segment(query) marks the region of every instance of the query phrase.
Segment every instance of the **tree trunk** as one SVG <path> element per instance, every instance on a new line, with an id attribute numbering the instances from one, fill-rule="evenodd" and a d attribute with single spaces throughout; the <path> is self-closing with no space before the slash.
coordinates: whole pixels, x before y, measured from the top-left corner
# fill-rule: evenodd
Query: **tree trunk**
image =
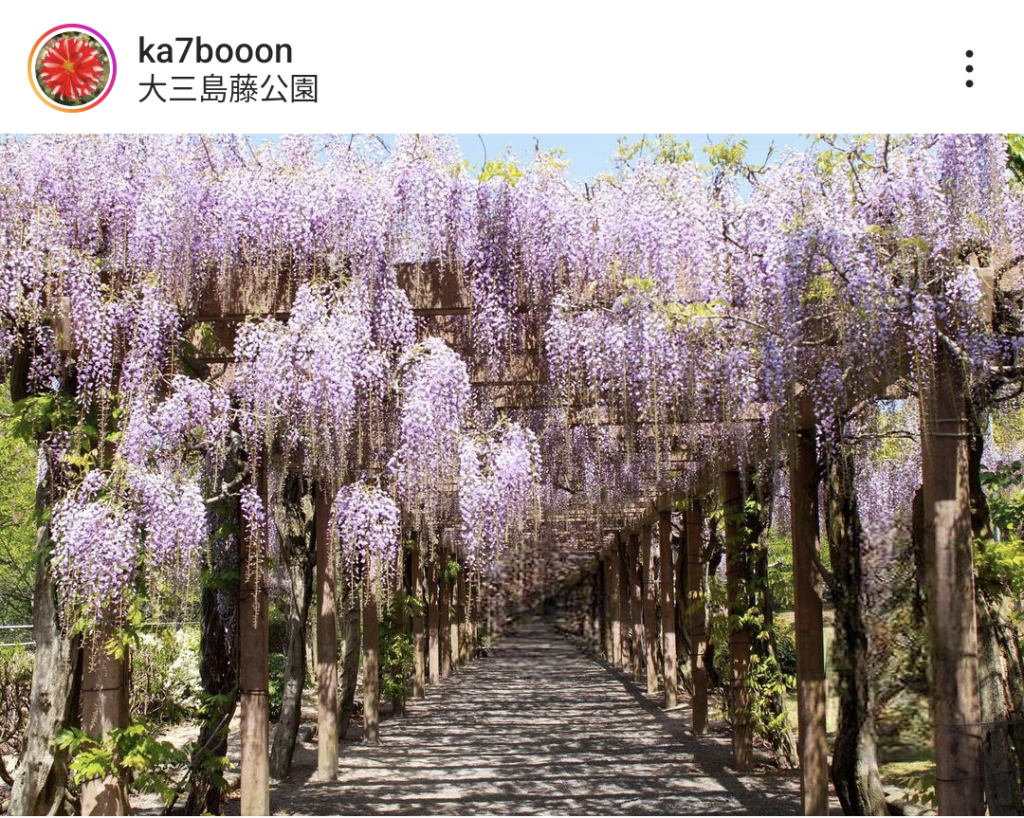
<path id="1" fill-rule="evenodd" d="M 1008 669 L 999 632 L 1002 624 L 998 597 L 985 591 L 983 582 L 978 581 L 977 606 L 981 704 L 983 721 L 984 785 L 989 815 L 1019 815 L 1023 813 L 1019 781 L 1020 759 L 1011 736 L 1011 724 L 1018 714 L 1014 712 Z"/>
<path id="2" fill-rule="evenodd" d="M 732 723 L 732 740 L 734 769 L 743 773 L 753 768 L 753 741 L 749 679 L 751 660 L 751 634 L 749 625 L 743 623 L 750 607 L 750 593 L 751 555 L 750 542 L 743 530 L 745 521 L 743 496 L 739 473 L 732 469 L 722 475 L 722 502 L 725 530 L 730 662 L 730 715 Z"/>
<path id="3" fill-rule="evenodd" d="M 220 814 L 222 792 L 211 779 L 210 761 L 227 756 L 229 728 L 237 705 L 238 671 L 238 603 L 237 584 L 224 582 L 224 578 L 238 574 L 237 525 L 240 515 L 238 495 L 226 491 L 227 499 L 216 504 L 211 511 L 211 530 L 236 532 L 213 540 L 206 568 L 208 581 L 203 584 L 200 601 L 201 621 L 199 670 L 206 702 L 196 748 L 192 754 L 189 795 L 185 807 L 186 815 Z M 232 433 L 222 479 L 224 485 L 234 485 L 246 463 L 239 456 L 240 436 Z"/>
<path id="4" fill-rule="evenodd" d="M 980 574 L 976 579 L 976 607 L 980 672 L 979 681 L 983 727 L 984 787 L 989 815 L 1018 815 L 1024 813 L 1024 794 L 1022 790 L 1022 773 L 1024 769 L 1024 690 L 1019 643 L 1004 613 L 1003 596 L 998 583 Z M 972 531 L 982 551 L 994 536 L 987 499 L 980 479 L 984 444 L 977 413 L 968 405 L 970 424 L 970 478 Z"/>
<path id="5" fill-rule="evenodd" d="M 761 634 L 755 640 L 755 653 L 763 659 L 769 658 L 773 673 L 772 681 L 776 689 L 772 692 L 765 694 L 761 706 L 766 710 L 771 723 L 780 725 L 770 729 L 767 737 L 771 744 L 776 765 L 781 769 L 794 769 L 797 765 L 796 746 L 789 720 L 778 654 L 774 623 L 773 602 L 769 578 L 767 537 L 770 530 L 774 489 L 773 470 L 766 469 L 759 473 L 753 469 L 748 472 L 748 496 L 757 499 L 757 509 L 748 511 L 745 526 L 754 553 L 752 583 L 754 600 L 760 611 L 762 622 Z"/>
<path id="6" fill-rule="evenodd" d="M 221 814 L 221 794 L 219 787 L 210 780 L 207 762 L 227 755 L 229 727 L 236 708 L 237 667 L 236 644 L 233 627 L 237 621 L 237 594 L 216 589 L 211 583 L 203 586 L 201 597 L 200 675 L 204 693 L 207 699 L 196 748 L 193 753 L 189 796 L 185 806 L 185 815 Z M 215 571 L 222 567 L 215 564 L 211 569 Z M 237 571 L 237 560 L 232 560 L 234 566 Z M 222 618 L 222 604 L 225 614 Z"/>
<path id="7" fill-rule="evenodd" d="M 338 731 L 339 740 L 343 741 L 355 709 L 355 694 L 358 678 L 361 641 L 360 624 L 361 615 L 358 589 L 352 585 L 351 579 L 346 577 L 340 583 L 339 603 L 341 610 L 340 615 L 341 637 L 341 661 L 338 704 L 339 708 Z"/>
<path id="8" fill-rule="evenodd" d="M 862 535 L 854 485 L 854 456 L 826 448 L 824 454 L 826 519 L 835 587 L 835 629 L 834 660 L 839 700 L 839 725 L 833 748 L 831 769 L 833 784 L 845 814 L 887 815 L 887 807 L 878 768 L 872 691 L 869 675 L 867 631 L 863 618 Z"/>
<path id="9" fill-rule="evenodd" d="M 10 806 L 11 815 L 46 815 L 58 812 L 63 802 L 68 773 L 68 758 L 63 751 L 53 751 L 51 744 L 57 733 L 76 722 L 82 669 L 78 638 L 70 638 L 61 624 L 48 556 L 50 531 L 47 523 L 38 527 L 36 538 L 37 567 L 33 609 L 34 664 L 24 751 L 16 771 Z M 47 481 L 37 489 L 36 505 L 37 519 L 42 519 L 49 495 Z"/>
<path id="10" fill-rule="evenodd" d="M 306 641 L 308 616 L 313 590 L 313 574 L 316 563 L 313 500 L 304 477 L 290 472 L 284 479 L 279 500 L 274 509 L 276 525 L 281 539 L 281 555 L 290 580 L 290 597 L 287 644 L 281 713 L 274 735 L 270 758 L 270 774 L 277 779 L 284 779 L 290 772 L 301 715 L 302 700 L 306 679 Z"/>
<path id="11" fill-rule="evenodd" d="M 686 516 L 684 512 L 678 526 L 670 521 L 670 554 L 672 558 L 672 580 L 674 584 L 675 608 L 674 615 L 677 675 L 682 689 L 692 695 L 694 688 L 691 663 L 691 645 L 687 610 L 689 605 L 689 574 L 691 567 L 687 558 L 686 545 Z"/>

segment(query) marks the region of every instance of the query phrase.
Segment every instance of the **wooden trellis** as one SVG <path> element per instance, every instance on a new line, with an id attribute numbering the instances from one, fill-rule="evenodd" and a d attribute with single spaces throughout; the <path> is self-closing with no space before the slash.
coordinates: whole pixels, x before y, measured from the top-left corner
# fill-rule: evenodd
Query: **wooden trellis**
<path id="1" fill-rule="evenodd" d="M 442 337 L 470 361 L 472 384 L 481 401 L 501 412 L 529 414 L 564 407 L 575 414 L 572 422 L 602 425 L 624 439 L 638 428 L 660 436 L 669 464 L 693 472 L 685 490 L 661 491 L 626 504 L 614 514 L 574 503 L 545 517 L 546 543 L 577 555 L 576 584 L 592 582 L 602 613 L 602 650 L 619 667 L 639 669 L 639 646 L 655 638 L 639 624 L 653 619 L 653 554 L 660 554 L 663 655 L 667 707 L 676 706 L 676 627 L 666 610 L 683 607 L 693 685 L 693 730 L 700 735 L 707 721 L 706 669 L 701 665 L 706 635 L 700 598 L 702 494 L 718 485 L 728 512 L 739 514 L 741 477 L 725 456 L 710 464 L 693 458 L 685 440 L 703 424 L 715 425 L 717 418 L 624 419 L 591 403 L 561 407 L 551 399 L 536 319 L 525 302 L 515 308 L 524 321 L 506 365 L 496 374 L 473 354 L 472 299 L 464 278 L 435 264 L 403 266 L 397 278 L 410 300 L 420 335 Z M 952 361 L 940 354 L 936 369 L 922 386 L 924 491 L 930 551 L 928 597 L 932 608 L 930 636 L 937 684 L 934 706 L 940 802 L 945 812 L 979 803 L 973 787 L 980 787 L 981 740 L 969 509 L 966 482 L 967 446 L 961 384 Z M 783 421 L 789 460 L 796 620 L 798 717 L 802 809 L 806 815 L 828 813 L 828 784 L 821 582 L 814 561 L 820 548 L 817 500 L 819 465 L 814 443 L 814 418 L 807 401 L 798 396 Z M 269 813 L 266 606 L 246 586 L 243 580 L 241 622 L 243 755 L 242 814 Z M 221 349 L 206 355 L 208 362 L 231 365 L 237 326 L 257 315 L 287 319 L 298 281 L 285 271 L 252 279 L 241 271 L 224 271 L 201 299 L 195 317 L 210 325 Z M 318 669 L 320 777 L 337 776 L 336 674 L 333 563 L 323 541 L 330 499 L 317 494 Z M 477 608 L 461 587 L 447 588 L 434 563 L 417 558 L 410 569 L 413 589 L 429 589 L 426 614 L 412 623 L 419 651 L 426 636 L 430 646 L 427 662 L 417 664 L 415 691 L 421 694 L 426 678 L 435 683 L 447 670 L 437 647 L 446 639 L 459 645 L 450 655 L 463 656 L 464 637 L 457 627 L 446 635 L 449 603 L 461 611 Z M 750 651 L 749 637 L 739 630 L 731 636 L 735 768 L 748 769 L 752 758 L 752 736 L 743 704 Z M 750 577 L 737 529 L 726 519 L 728 592 L 737 601 Z M 682 507 L 685 518 L 683 552 L 678 560 L 679 584 L 673 581 L 670 538 L 671 512 Z M 880 398 L 905 372 L 880 372 L 872 389 Z M 995 274 L 989 269 L 981 277 L 990 293 Z M 646 675 L 650 684 L 655 674 L 648 649 Z M 751 444 L 746 457 L 766 454 Z M 762 423 L 755 410 L 747 423 Z M 628 621 L 637 629 L 628 639 Z"/>

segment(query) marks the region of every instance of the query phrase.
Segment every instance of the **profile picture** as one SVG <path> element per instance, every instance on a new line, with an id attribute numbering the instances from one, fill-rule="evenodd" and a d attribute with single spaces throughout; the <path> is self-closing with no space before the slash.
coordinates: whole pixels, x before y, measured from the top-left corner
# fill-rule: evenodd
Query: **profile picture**
<path id="1" fill-rule="evenodd" d="M 112 87 L 116 76 L 116 61 L 110 44 L 96 30 L 80 25 L 57 26 L 46 33 L 36 42 L 30 55 L 29 76 L 36 94 L 49 106 L 63 111 L 79 112 L 91 109 L 105 99 Z"/>

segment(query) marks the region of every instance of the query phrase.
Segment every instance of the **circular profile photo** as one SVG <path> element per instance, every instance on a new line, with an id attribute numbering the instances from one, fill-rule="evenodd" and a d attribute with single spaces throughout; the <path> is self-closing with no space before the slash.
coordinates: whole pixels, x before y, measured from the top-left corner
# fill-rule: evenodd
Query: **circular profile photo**
<path id="1" fill-rule="evenodd" d="M 110 44 L 95 30 L 79 24 L 68 24 L 50 29 L 37 40 L 30 54 L 28 67 L 29 79 L 37 96 L 50 107 L 66 112 L 81 112 L 93 108 L 107 97 L 114 84 L 116 76 L 116 60 Z"/>

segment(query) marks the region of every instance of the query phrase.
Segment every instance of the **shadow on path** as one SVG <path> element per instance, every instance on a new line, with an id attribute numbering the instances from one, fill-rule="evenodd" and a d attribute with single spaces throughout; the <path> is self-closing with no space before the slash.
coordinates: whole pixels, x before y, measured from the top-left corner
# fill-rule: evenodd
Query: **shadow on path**
<path id="1" fill-rule="evenodd" d="M 538 620 L 503 638 L 488 658 L 478 660 L 428 692 L 425 700 L 409 702 L 409 716 L 383 722 L 381 746 L 343 743 L 338 782 L 324 783 L 315 780 L 315 745 L 297 746 L 292 776 L 272 787 L 271 802 L 274 813 L 337 814 L 679 814 L 739 813 L 792 815 L 799 811 L 799 782 L 795 775 L 766 770 L 740 775 L 729 769 L 729 738 L 711 735 L 698 740 L 686 733 L 690 719 L 685 708 L 665 714 L 621 673 L 588 656 Z"/>

